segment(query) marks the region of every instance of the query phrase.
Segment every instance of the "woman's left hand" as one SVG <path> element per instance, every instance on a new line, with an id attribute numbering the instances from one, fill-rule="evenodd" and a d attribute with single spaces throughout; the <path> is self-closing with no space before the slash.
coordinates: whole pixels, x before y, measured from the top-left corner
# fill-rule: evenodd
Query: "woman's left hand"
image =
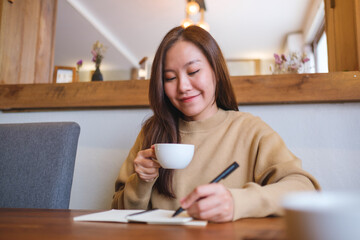
<path id="1" fill-rule="evenodd" d="M 203 185 L 199 186 L 192 192 L 188 196 L 184 198 L 180 201 L 182 208 L 186 209 L 189 215 L 197 219 L 201 219 L 210 221 L 215 222 L 225 222 L 232 221 L 234 212 L 234 204 L 232 196 L 228 189 L 225 188 L 225 186 L 219 183 L 213 183 L 211 184 Z"/>

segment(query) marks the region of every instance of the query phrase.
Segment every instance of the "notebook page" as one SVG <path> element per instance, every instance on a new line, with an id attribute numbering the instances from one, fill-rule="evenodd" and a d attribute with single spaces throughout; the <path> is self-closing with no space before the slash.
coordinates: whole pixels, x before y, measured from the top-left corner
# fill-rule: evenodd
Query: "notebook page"
<path id="1" fill-rule="evenodd" d="M 152 211 L 146 212 L 142 214 L 131 216 L 126 217 L 129 221 L 144 222 L 151 224 L 182 224 L 188 222 L 192 220 L 193 219 L 186 214 L 187 213 L 181 214 L 175 217 L 172 217 L 175 211 L 169 210 L 163 210 L 160 209 Z"/>
<path id="2" fill-rule="evenodd" d="M 116 222 L 127 223 L 128 221 L 126 217 L 131 214 L 137 213 L 142 211 L 144 210 L 117 210 L 113 209 L 108 211 L 102 212 L 89 214 L 80 216 L 74 217 L 74 221 L 85 221 L 104 222 Z"/>

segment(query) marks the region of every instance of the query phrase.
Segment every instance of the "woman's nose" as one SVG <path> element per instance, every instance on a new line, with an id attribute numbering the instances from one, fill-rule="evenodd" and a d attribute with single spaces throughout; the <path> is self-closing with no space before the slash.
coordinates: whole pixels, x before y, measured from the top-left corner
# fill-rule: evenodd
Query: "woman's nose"
<path id="1" fill-rule="evenodd" d="M 191 89 L 192 88 L 191 81 L 187 75 L 183 75 L 179 77 L 178 86 L 179 93 L 180 92 L 185 92 Z"/>

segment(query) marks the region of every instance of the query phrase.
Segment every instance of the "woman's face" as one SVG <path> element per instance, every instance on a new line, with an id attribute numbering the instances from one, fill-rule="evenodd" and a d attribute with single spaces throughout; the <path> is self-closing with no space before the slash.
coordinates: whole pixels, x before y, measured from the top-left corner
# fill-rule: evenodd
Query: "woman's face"
<path id="1" fill-rule="evenodd" d="M 184 114 L 185 120 L 193 121 L 198 120 L 202 120 L 210 117 L 217 112 L 217 108 L 215 100 L 215 75 L 208 61 L 205 56 L 197 46 L 190 42 L 186 41 L 178 41 L 168 50 L 165 57 L 164 76 L 164 90 L 171 103 L 180 111 Z"/>

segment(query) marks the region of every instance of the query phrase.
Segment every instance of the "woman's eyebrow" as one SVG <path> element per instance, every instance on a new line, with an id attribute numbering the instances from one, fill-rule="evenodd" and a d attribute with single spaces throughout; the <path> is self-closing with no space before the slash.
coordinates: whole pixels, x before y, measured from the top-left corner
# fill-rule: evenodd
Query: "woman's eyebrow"
<path id="1" fill-rule="evenodd" d="M 186 63 L 185 63 L 183 67 L 186 67 L 195 63 L 200 62 L 202 61 L 199 59 L 194 59 L 196 60 L 192 60 Z M 171 69 L 164 69 L 163 73 L 164 71 L 164 73 L 167 72 L 173 72 L 173 70 Z"/>
<path id="2" fill-rule="evenodd" d="M 198 62 L 201 62 L 201 60 L 197 59 L 190 61 L 185 64 L 184 67 L 185 67 Z"/>

